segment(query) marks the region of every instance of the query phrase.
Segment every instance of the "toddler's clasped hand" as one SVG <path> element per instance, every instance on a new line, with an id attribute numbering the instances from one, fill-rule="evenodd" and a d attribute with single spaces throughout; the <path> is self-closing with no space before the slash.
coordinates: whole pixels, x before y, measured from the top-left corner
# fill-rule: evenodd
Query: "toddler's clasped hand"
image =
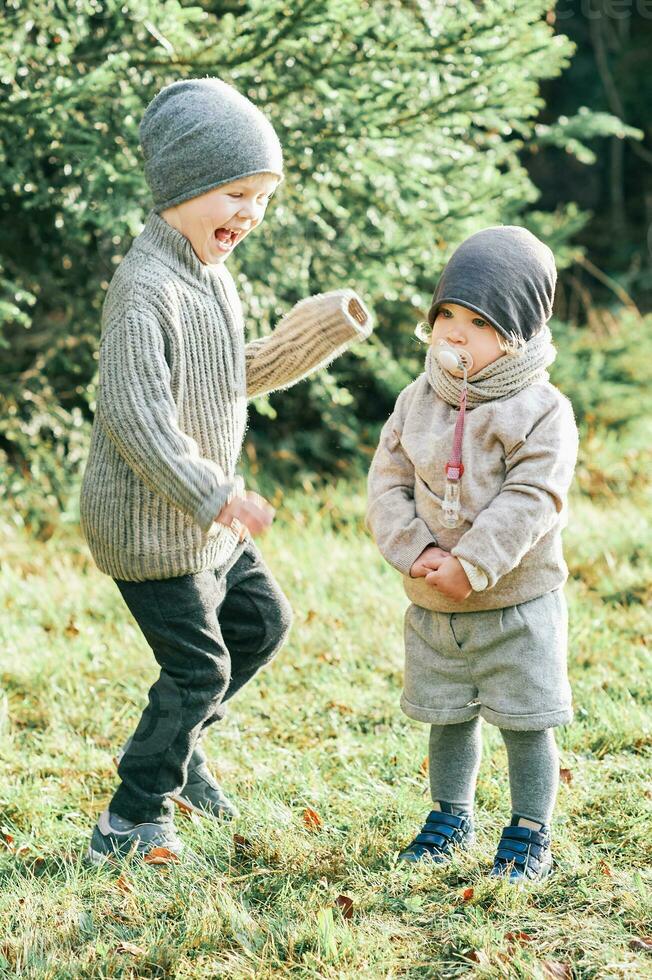
<path id="1" fill-rule="evenodd" d="M 236 528 L 240 525 L 239 532 L 240 541 L 244 539 L 248 532 L 255 536 L 266 530 L 271 524 L 274 518 L 275 510 L 263 497 L 252 491 L 246 491 L 243 496 L 236 496 L 229 503 L 225 505 L 215 519 L 218 522 Z"/>
<path id="2" fill-rule="evenodd" d="M 461 563 L 456 557 L 449 555 L 439 566 L 436 570 L 429 572 L 425 577 L 426 583 L 432 586 L 448 598 L 454 601 L 461 602 L 467 598 L 472 592 L 472 587 Z"/>
<path id="3" fill-rule="evenodd" d="M 410 570 L 410 576 L 414 578 L 419 577 L 425 577 L 430 572 L 438 569 L 444 560 L 450 557 L 450 553 L 445 551 L 437 546 L 432 545 L 427 547 L 419 556 L 413 564 Z"/>
<path id="4" fill-rule="evenodd" d="M 413 564 L 410 570 L 410 577 L 424 577 L 426 583 L 451 600 L 461 602 L 471 594 L 472 590 L 471 585 L 462 565 L 458 559 L 437 546 L 429 546 L 421 554 Z"/>

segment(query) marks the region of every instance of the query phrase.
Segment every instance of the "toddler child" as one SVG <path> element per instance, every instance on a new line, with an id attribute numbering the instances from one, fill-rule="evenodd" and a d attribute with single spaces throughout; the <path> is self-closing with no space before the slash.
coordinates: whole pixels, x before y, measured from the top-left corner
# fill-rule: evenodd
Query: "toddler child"
<path id="1" fill-rule="evenodd" d="M 566 665 L 567 617 L 562 587 L 567 576 L 560 540 L 577 452 L 577 432 L 571 405 L 548 380 L 547 368 L 556 357 L 547 323 L 551 315 L 557 269 L 550 249 L 522 227 L 491 227 L 471 236 L 454 252 L 437 285 L 428 318 L 432 330 L 424 373 L 402 391 L 385 426 L 369 473 L 368 525 L 384 558 L 402 574 L 410 603 L 405 616 L 405 684 L 400 706 L 408 716 L 430 724 L 429 771 L 433 807 L 420 833 L 398 857 L 405 861 L 446 861 L 454 846 L 467 846 L 473 841 L 473 803 L 481 753 L 481 718 L 499 727 L 507 749 L 512 809 L 511 824 L 503 830 L 492 873 L 513 880 L 544 878 L 552 868 L 550 826 L 558 783 L 558 758 L 553 728 L 573 718 Z"/>
<path id="2" fill-rule="evenodd" d="M 136 849 L 141 855 L 158 846 L 183 854 L 172 820 L 172 803 L 218 818 L 238 813 L 209 771 L 200 741 L 208 726 L 224 716 L 225 703 L 279 650 L 290 625 L 291 608 L 250 538 L 271 524 L 273 509 L 258 495 L 246 492 L 235 471 L 245 431 L 247 398 L 290 386 L 371 332 L 371 317 L 354 292 L 345 289 L 302 300 L 268 336 L 245 345 L 243 315 L 234 282 L 224 264 L 237 246 L 263 219 L 269 199 L 283 177 L 282 150 L 271 123 L 246 97 L 216 78 L 181 80 L 162 89 L 147 108 L 139 128 L 146 176 L 155 203 L 145 225 L 114 274 L 103 305 L 97 408 L 81 499 L 82 527 L 97 565 L 114 580 L 160 665 L 160 675 L 149 691 L 148 704 L 119 761 L 120 785 L 93 831 L 88 857 L 95 862 Z"/>

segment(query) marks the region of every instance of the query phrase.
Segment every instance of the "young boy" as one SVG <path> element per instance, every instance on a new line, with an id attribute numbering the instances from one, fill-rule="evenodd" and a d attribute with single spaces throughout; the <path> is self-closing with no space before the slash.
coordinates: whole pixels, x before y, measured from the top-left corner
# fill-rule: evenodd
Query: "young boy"
<path id="1" fill-rule="evenodd" d="M 164 88 L 149 105 L 139 127 L 147 180 L 155 201 L 153 210 L 112 279 L 103 308 L 98 401 L 81 500 L 82 527 L 99 569 L 112 576 L 162 668 L 144 713 L 118 764 L 121 784 L 94 829 L 88 855 L 91 860 L 162 846 L 180 856 L 183 850 L 172 820 L 172 803 L 216 817 L 238 814 L 208 770 L 200 741 L 208 726 L 223 717 L 225 703 L 278 651 L 290 626 L 291 608 L 250 539 L 270 525 L 274 511 L 259 495 L 246 492 L 235 471 L 246 427 L 246 399 L 293 384 L 371 332 L 371 317 L 353 291 L 341 290 L 301 301 L 280 323 L 272 335 L 245 345 L 243 315 L 234 283 L 224 264 L 237 245 L 262 221 L 268 201 L 282 178 L 282 150 L 272 125 L 250 101 L 219 79 L 205 78 L 177 82 Z"/>
<path id="2" fill-rule="evenodd" d="M 491 227 L 470 237 L 454 252 L 439 281 L 428 317 L 432 330 L 424 374 L 402 391 L 383 430 L 369 476 L 368 524 L 385 559 L 404 575 L 404 585 L 411 602 L 405 617 L 405 684 L 401 705 L 406 715 L 430 724 L 429 769 L 433 807 L 420 833 L 398 857 L 404 861 L 446 861 L 455 846 L 468 846 L 473 840 L 473 803 L 482 747 L 480 717 L 499 727 L 507 748 L 512 807 L 511 824 L 503 830 L 492 873 L 513 880 L 545 878 L 551 868 L 550 825 L 558 783 L 558 758 L 553 728 L 572 720 L 571 696 L 566 671 L 567 617 L 562 587 L 568 574 L 561 549 L 561 531 L 566 522 L 566 499 L 576 460 L 577 432 L 570 403 L 550 384 L 546 369 L 556 357 L 547 323 L 551 313 L 557 272 L 551 250 L 522 227 Z"/>

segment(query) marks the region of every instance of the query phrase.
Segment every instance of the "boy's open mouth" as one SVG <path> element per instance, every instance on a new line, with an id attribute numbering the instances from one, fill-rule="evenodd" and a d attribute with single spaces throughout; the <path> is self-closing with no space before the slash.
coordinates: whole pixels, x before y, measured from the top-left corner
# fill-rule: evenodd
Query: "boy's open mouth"
<path id="1" fill-rule="evenodd" d="M 216 244 L 220 250 L 226 253 L 230 252 L 238 242 L 242 236 L 242 232 L 225 227 L 215 229 L 214 236 Z"/>

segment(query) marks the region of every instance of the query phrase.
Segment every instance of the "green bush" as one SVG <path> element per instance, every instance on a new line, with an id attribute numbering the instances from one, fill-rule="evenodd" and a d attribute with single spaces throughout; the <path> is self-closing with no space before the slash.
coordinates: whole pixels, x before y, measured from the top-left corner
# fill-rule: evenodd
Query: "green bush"
<path id="1" fill-rule="evenodd" d="M 552 216 L 531 210 L 538 194 L 522 163 L 523 156 L 550 142 L 578 155 L 592 134 L 633 134 L 612 117 L 581 114 L 571 126 L 538 124 L 540 80 L 558 75 L 569 62 L 573 45 L 545 21 L 550 0 L 442 4 L 345 0 L 254 0 L 229 8 L 214 0 L 195 6 L 175 0 L 86 0 L 8 0 L 0 26 L 0 97 L 4 106 L 0 144 L 0 345 L 0 464 L 8 473 L 3 487 L 25 519 L 48 522 L 58 508 L 71 514 L 94 400 L 95 355 L 103 297 L 114 270 L 147 216 L 149 197 L 142 172 L 136 129 L 144 107 L 162 85 L 180 77 L 215 74 L 231 81 L 269 112 L 286 150 L 287 178 L 266 222 L 231 262 L 246 306 L 251 337 L 267 332 L 285 309 L 306 294 L 347 284 L 357 287 L 378 311 L 378 331 L 373 341 L 306 384 L 254 407 L 249 451 L 252 461 L 309 473 L 346 470 L 372 442 L 370 427 L 389 409 L 395 394 L 419 363 L 412 328 L 425 309 L 433 284 L 451 249 L 476 228 L 496 222 L 525 222 L 552 244 L 562 266 L 570 256 L 569 238 L 585 220 L 572 205 Z"/>
<path id="2" fill-rule="evenodd" d="M 560 323 L 552 324 L 559 355 L 552 369 L 552 379 L 572 401 L 581 432 L 580 455 L 576 478 L 579 489 L 592 498 L 606 497 L 616 503 L 617 496 L 628 495 L 638 499 L 649 494 L 652 483 L 652 387 L 650 383 L 650 365 L 652 361 L 652 315 L 641 317 L 627 310 L 617 319 L 606 317 L 599 321 L 596 329 L 570 327 Z"/>

